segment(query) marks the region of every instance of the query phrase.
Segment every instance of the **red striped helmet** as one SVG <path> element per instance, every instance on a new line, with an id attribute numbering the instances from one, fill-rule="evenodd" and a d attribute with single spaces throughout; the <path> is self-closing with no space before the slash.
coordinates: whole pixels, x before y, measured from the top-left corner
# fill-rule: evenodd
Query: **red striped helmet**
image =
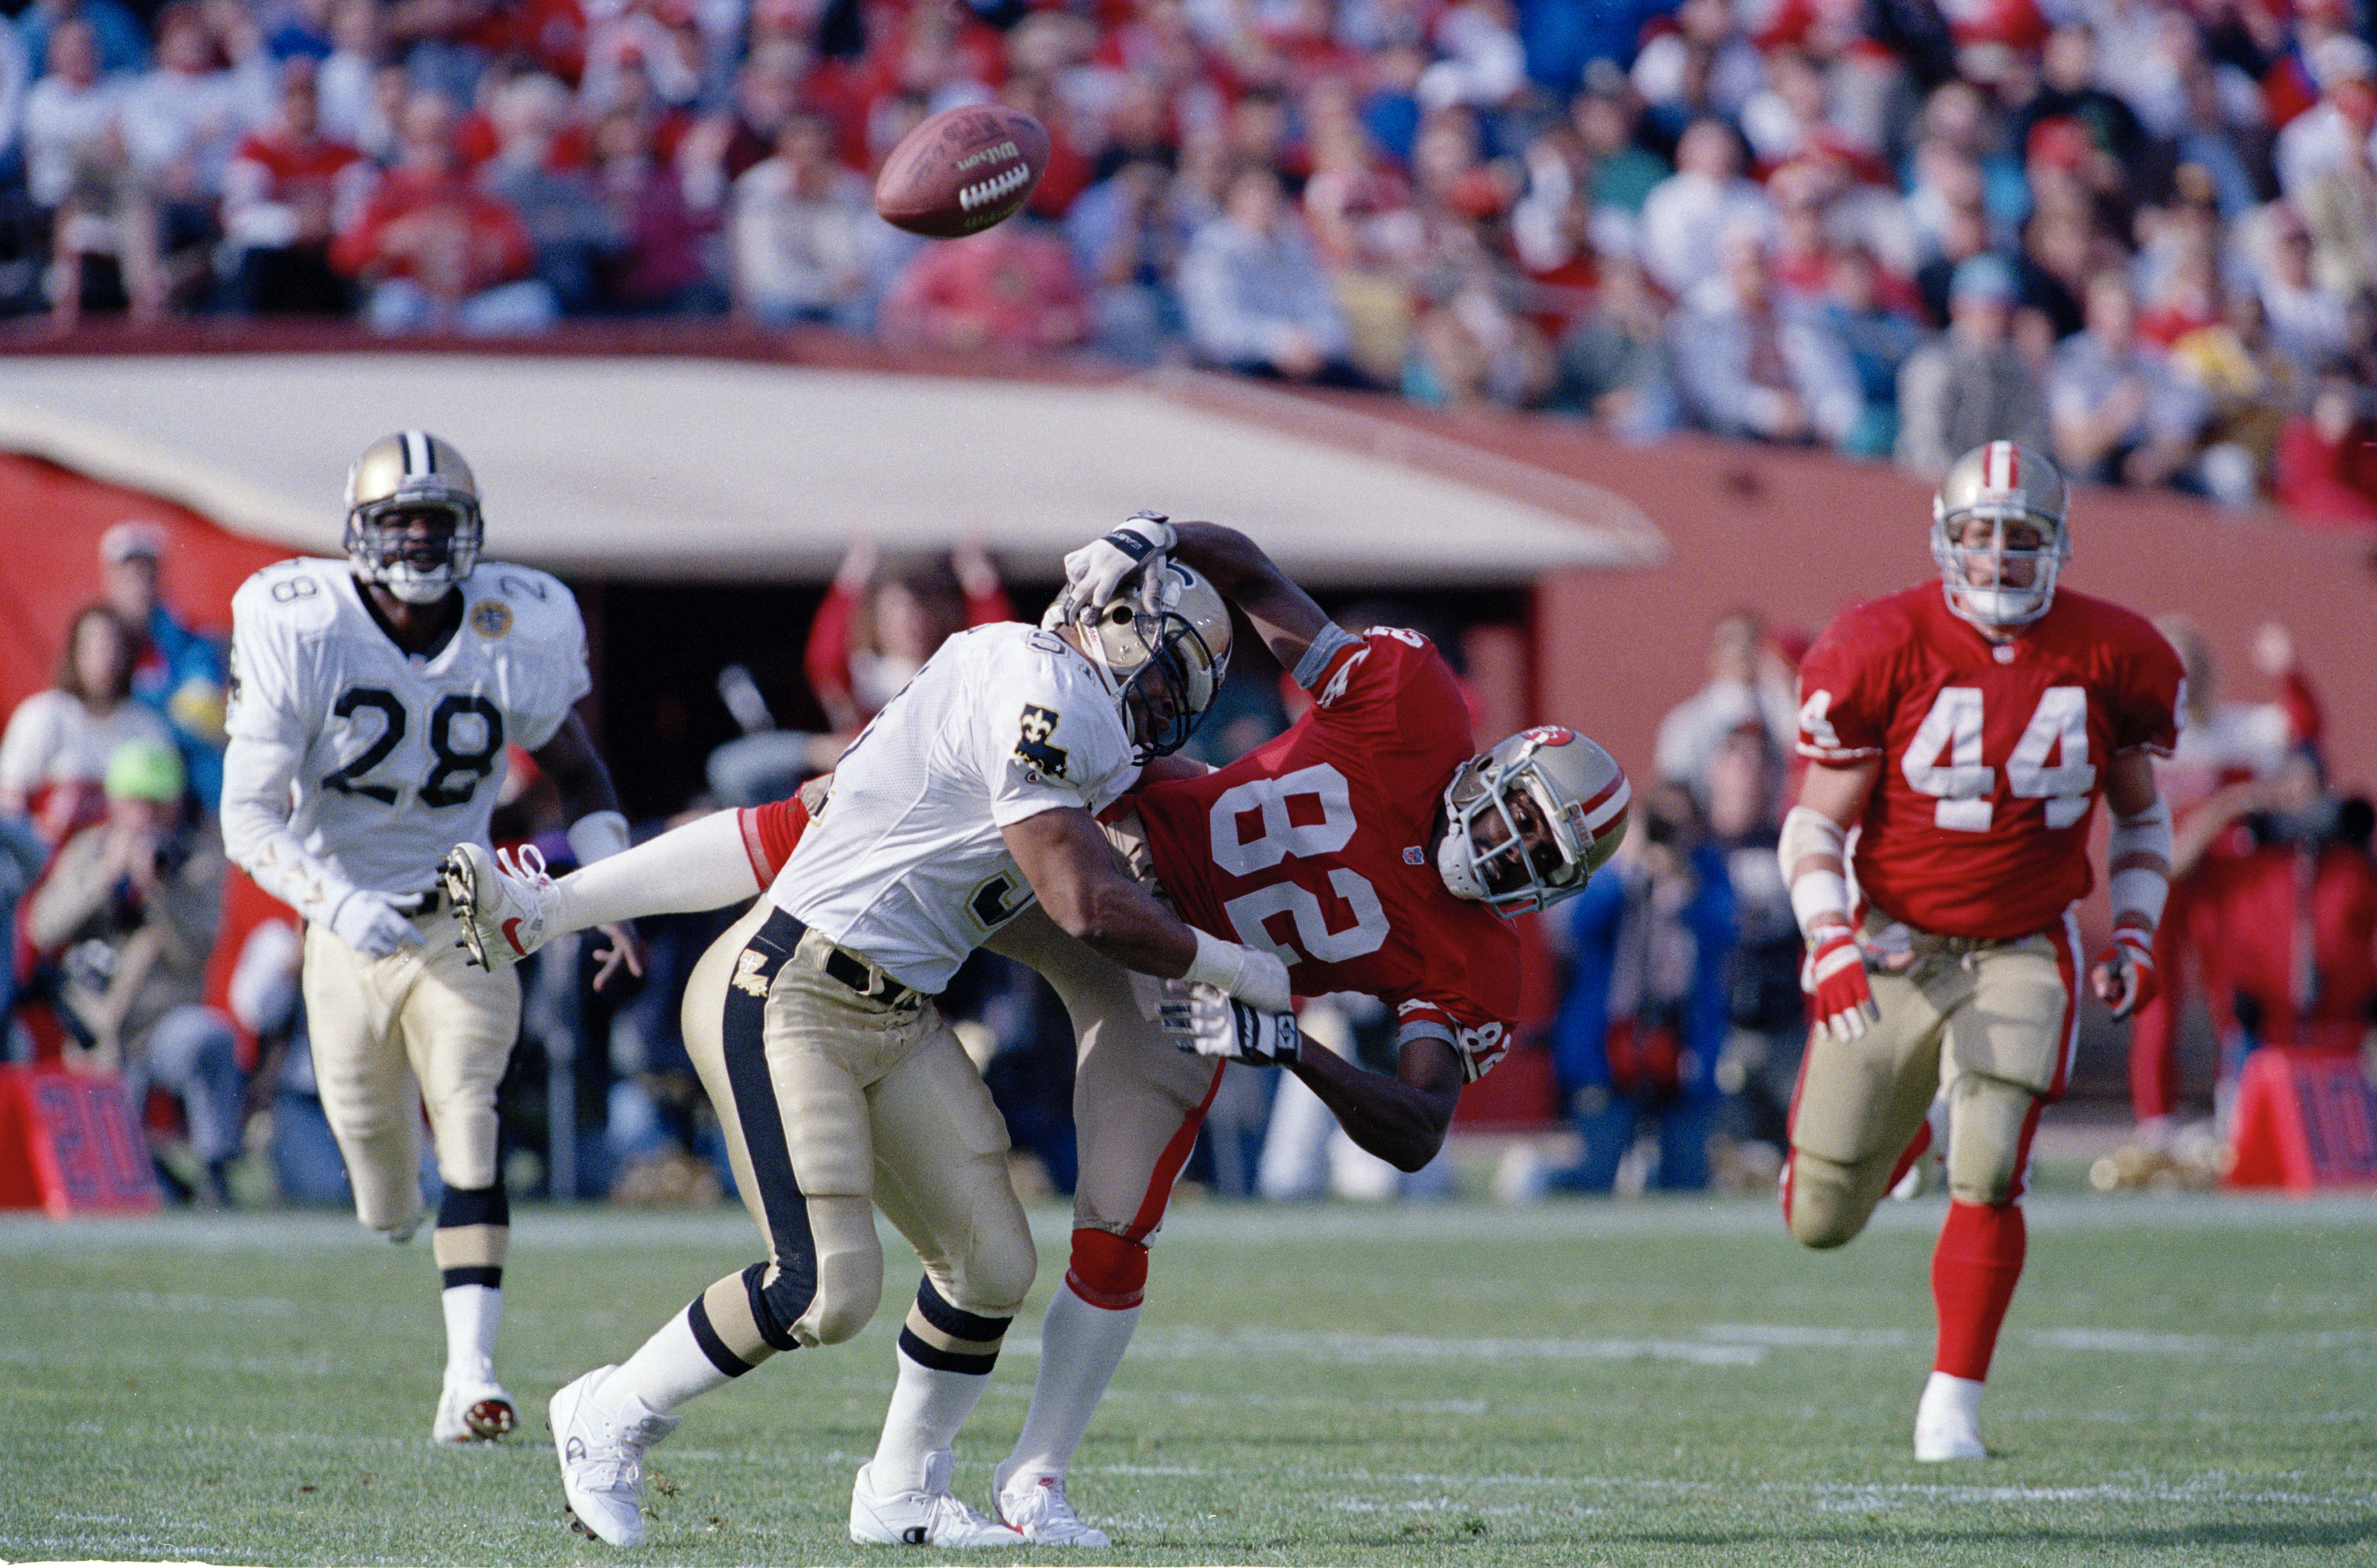
<path id="1" fill-rule="evenodd" d="M 1445 886 L 1456 898 L 1483 902 L 1505 916 L 1547 907 L 1583 891 L 1592 875 L 1615 851 L 1625 833 L 1631 791 L 1625 773 L 1602 746 L 1563 726 L 1543 724 L 1515 734 L 1459 767 L 1444 793 L 1445 831 L 1435 857 Z"/>
<path id="2" fill-rule="evenodd" d="M 2045 614 L 2050 604 L 2060 566 L 2070 559 L 2066 483 L 2049 459 L 2012 441 L 1991 441 L 1965 454 L 1949 470 L 1934 500 L 1931 552 L 1941 571 L 1949 603 L 1957 615 L 1982 627 L 2002 628 L 2028 624 Z M 1989 543 L 1967 546 L 1961 542 L 1966 521 L 1994 521 Z M 2026 523 L 2041 536 L 2037 547 L 2009 546 L 2008 523 Z"/>

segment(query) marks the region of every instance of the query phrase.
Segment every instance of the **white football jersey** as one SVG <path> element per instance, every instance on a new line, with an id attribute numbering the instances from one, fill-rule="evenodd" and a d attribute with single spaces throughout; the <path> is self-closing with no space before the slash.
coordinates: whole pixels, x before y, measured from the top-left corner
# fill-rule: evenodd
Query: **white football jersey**
<path id="1" fill-rule="evenodd" d="M 362 588 L 344 559 L 301 558 L 280 563 L 254 574 L 234 595 L 233 659 L 226 726 L 233 744 L 244 738 L 292 746 L 304 757 L 294 783 L 291 829 L 307 849 L 358 888 L 411 896 L 434 888 L 440 858 L 456 842 L 485 843 L 509 743 L 532 751 L 548 742 L 590 685 L 583 624 L 570 590 L 547 573 L 514 565 L 482 563 L 461 585 L 466 611 L 453 637 L 433 653 L 416 658 L 400 649 L 365 606 Z"/>
<path id="2" fill-rule="evenodd" d="M 1034 895 L 1002 839 L 1001 828 L 1055 808 L 1102 808 L 1136 781 L 1139 772 L 1116 699 L 1086 657 L 1054 633 L 1013 622 L 962 631 L 950 639 L 854 741 L 838 763 L 828 801 L 768 892 L 772 902 L 918 990 L 937 995 L 969 952 L 1033 903 Z"/>

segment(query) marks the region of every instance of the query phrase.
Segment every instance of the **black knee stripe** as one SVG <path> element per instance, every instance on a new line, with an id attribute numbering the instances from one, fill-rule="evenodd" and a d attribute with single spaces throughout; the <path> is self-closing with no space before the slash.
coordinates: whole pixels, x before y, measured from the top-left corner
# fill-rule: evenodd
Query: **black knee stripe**
<path id="1" fill-rule="evenodd" d="M 954 1340 L 989 1345 L 988 1351 L 963 1350 L 930 1342 L 904 1324 L 898 1341 L 900 1351 L 919 1364 L 934 1370 L 985 1376 L 995 1369 L 999 1345 L 1012 1317 L 986 1317 L 956 1308 L 938 1294 L 928 1278 L 921 1282 L 916 1299 L 916 1314 L 939 1334 Z"/>
<path id="2" fill-rule="evenodd" d="M 509 1217 L 508 1192 L 499 1178 L 492 1187 L 472 1190 L 446 1186 L 439 1206 L 436 1227 L 443 1229 L 482 1226 L 508 1227 Z"/>
<path id="3" fill-rule="evenodd" d="M 752 1364 L 744 1360 L 730 1348 L 717 1333 L 708 1314 L 704 1299 L 697 1295 L 687 1309 L 688 1325 L 699 1347 L 715 1368 L 727 1377 L 736 1378 L 752 1370 Z"/>
<path id="4" fill-rule="evenodd" d="M 494 1289 L 500 1289 L 503 1271 L 500 1266 L 466 1266 L 440 1270 L 441 1286 L 445 1288 L 473 1285 L 482 1286 Z"/>

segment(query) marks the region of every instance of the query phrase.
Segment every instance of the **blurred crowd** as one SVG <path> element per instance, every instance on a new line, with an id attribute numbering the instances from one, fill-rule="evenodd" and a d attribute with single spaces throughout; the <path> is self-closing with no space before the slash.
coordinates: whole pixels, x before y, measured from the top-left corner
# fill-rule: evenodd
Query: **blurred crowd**
<path id="1" fill-rule="evenodd" d="M 960 352 L 1087 351 L 1135 365 L 1186 361 L 1267 377 L 1394 391 L 1421 402 L 1556 409 L 1633 439 L 1687 428 L 1895 461 L 1929 474 L 1987 437 L 2021 438 L 2084 481 L 2182 489 L 2241 506 L 2266 496 L 2323 521 L 2377 524 L 2377 58 L 2366 0 L 37 0 L 0 26 L 0 308 L 67 327 L 89 312 L 354 316 L 379 331 L 536 332 L 567 317 L 679 316 L 824 326 Z M 919 242 L 874 216 L 870 176 L 902 133 L 936 110 L 996 97 L 1048 124 L 1052 159 L 1023 218 L 959 242 Z"/>

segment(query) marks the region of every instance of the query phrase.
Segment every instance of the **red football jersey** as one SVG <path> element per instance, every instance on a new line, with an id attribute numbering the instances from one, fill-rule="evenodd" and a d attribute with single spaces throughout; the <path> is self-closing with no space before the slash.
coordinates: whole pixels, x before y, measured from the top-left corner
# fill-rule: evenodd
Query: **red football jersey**
<path id="1" fill-rule="evenodd" d="M 1472 1083 L 1506 1052 L 1519 1004 L 1521 943 L 1516 929 L 1483 905 L 1452 898 L 1434 868 L 1429 844 L 1444 786 L 1475 751 L 1463 695 L 1454 674 L 1427 639 L 1404 629 L 1375 629 L 1334 654 L 1315 684 L 1315 707 L 1281 736 L 1230 766 L 1202 776 L 1150 785 L 1134 796 L 1162 884 L 1188 924 L 1280 954 L 1298 995 L 1364 992 L 1397 1008 L 1399 1034 L 1437 1034 L 1453 1045 Z"/>
<path id="2" fill-rule="evenodd" d="M 1799 752 L 1816 761 L 1844 764 L 1880 755 L 1884 767 L 1864 808 L 1852 866 L 1862 898 L 1894 918 L 1935 934 L 2007 940 L 2052 927 L 2094 884 L 2086 848 L 2090 820 L 2108 759 L 2137 748 L 2166 755 L 2176 741 L 2183 675 L 2177 654 L 2144 617 L 2100 600 L 2060 590 L 2046 614 L 2010 643 L 1994 645 L 1951 610 L 1936 580 L 1844 612 L 1819 638 L 1800 665 Z"/>

